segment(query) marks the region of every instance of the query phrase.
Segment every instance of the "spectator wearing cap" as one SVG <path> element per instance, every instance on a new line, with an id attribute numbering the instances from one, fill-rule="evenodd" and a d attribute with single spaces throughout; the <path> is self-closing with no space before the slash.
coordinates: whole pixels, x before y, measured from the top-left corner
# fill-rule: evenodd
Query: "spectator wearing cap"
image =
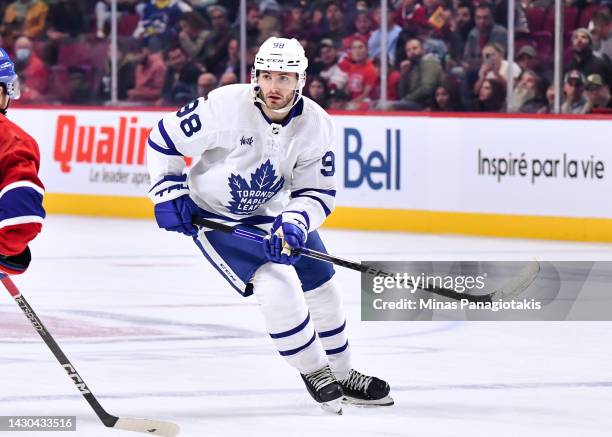
<path id="1" fill-rule="evenodd" d="M 541 79 L 533 70 L 523 70 L 514 89 L 511 101 L 508 108 L 508 112 L 529 113 L 539 113 L 544 112 L 547 106 L 547 102 L 544 96 Z"/>
<path id="2" fill-rule="evenodd" d="M 421 41 L 417 37 L 406 42 L 405 48 L 407 59 L 401 62 L 400 67 L 400 77 L 398 93 L 401 103 L 396 104 L 399 109 L 418 110 L 424 109 L 430 102 L 430 98 L 434 90 L 445 78 L 445 74 L 437 57 L 430 55 L 425 55 Z"/>
<path id="3" fill-rule="evenodd" d="M 320 44 L 319 49 L 319 56 L 310 70 L 315 75 L 320 75 L 326 82 L 330 89 L 344 89 L 345 86 L 348 80 L 348 73 L 339 67 L 338 61 L 339 61 L 337 52 L 333 44 L 333 41 L 329 39 L 323 39 Z"/>
<path id="4" fill-rule="evenodd" d="M 15 35 L 22 35 L 32 39 L 41 36 L 44 32 L 46 20 L 48 12 L 48 7 L 45 2 L 38 0 L 16 0 L 11 3 L 5 11 L 3 22 L 0 26 L 0 33 L 7 33 Z"/>
<path id="5" fill-rule="evenodd" d="M 353 40 L 358 38 L 367 43 L 372 33 L 371 28 L 372 25 L 368 11 L 358 11 L 355 16 L 354 22 L 355 32 L 350 35 L 343 38 L 342 43 L 342 50 L 346 52 L 346 51 L 350 50 L 350 47 Z"/>
<path id="6" fill-rule="evenodd" d="M 137 63 L 135 71 L 135 86 L 127 92 L 129 101 L 141 103 L 154 103 L 162 96 L 162 92 L 166 68 L 161 50 L 160 44 L 156 39 L 151 39 L 141 50 L 140 54 L 134 58 Z"/>
<path id="7" fill-rule="evenodd" d="M 197 82 L 200 71 L 194 63 L 188 60 L 188 58 L 182 47 L 177 46 L 168 50 L 166 58 L 166 63 L 167 67 L 164 80 L 162 97 L 158 104 L 178 106 L 186 104 L 197 97 Z"/>
<path id="8" fill-rule="evenodd" d="M 586 79 L 586 95 L 590 102 L 592 107 L 592 112 L 597 113 L 612 113 L 612 100 L 610 92 L 610 87 L 605 83 L 600 75 L 596 74 L 591 74 Z"/>
<path id="9" fill-rule="evenodd" d="M 402 30 L 394 21 L 394 17 L 395 13 L 391 7 L 388 7 L 387 12 L 387 48 L 388 58 L 391 65 L 394 65 L 395 61 L 396 46 L 397 44 L 399 35 Z M 380 59 L 382 40 L 382 34 L 380 29 L 381 23 L 381 12 L 380 5 L 374 8 L 373 16 L 374 26 L 376 29 L 371 35 L 368 41 L 368 48 L 369 54 L 372 59 Z"/>
<path id="10" fill-rule="evenodd" d="M 584 89 L 585 83 L 585 76 L 578 70 L 571 70 L 564 76 L 564 85 L 563 89 L 565 97 L 563 104 L 561 106 L 561 113 L 568 114 L 586 114 L 590 112 L 591 108 L 591 103 L 585 95 Z"/>
<path id="11" fill-rule="evenodd" d="M 16 39 L 14 46 L 15 60 L 15 69 L 20 79 L 21 85 L 21 96 L 20 101 L 32 103 L 39 103 L 45 100 L 47 94 L 49 73 L 47 68 L 44 63 L 33 50 L 32 41 L 27 36 L 22 36 Z"/>
<path id="12" fill-rule="evenodd" d="M 608 62 L 612 62 L 612 15 L 609 11 L 601 10 L 594 13 L 591 24 L 593 28 L 592 33 L 593 38 L 594 54 L 602 58 L 607 57 Z"/>
<path id="13" fill-rule="evenodd" d="M 572 44 L 572 52 L 573 54 L 571 62 L 566 66 L 566 71 L 577 70 L 585 76 L 593 74 L 599 74 L 609 86 L 612 86 L 612 68 L 608 62 L 594 54 L 592 49 L 593 45 L 593 40 L 589 31 L 584 28 L 580 28 L 573 31 L 571 40 Z"/>
<path id="14" fill-rule="evenodd" d="M 507 30 L 502 26 L 494 23 L 493 18 L 493 11 L 491 6 L 485 3 L 480 3 L 475 10 L 475 27 L 469 32 L 464 51 L 464 67 L 469 71 L 477 72 L 480 67 L 482 50 L 487 44 L 496 43 L 500 45 L 505 51 L 507 42 Z"/>
<path id="15" fill-rule="evenodd" d="M 369 105 L 377 86 L 379 79 L 378 71 L 371 60 L 368 56 L 368 50 L 366 44 L 362 41 L 357 39 L 352 42 L 349 58 L 343 59 L 338 66 L 348 74 L 348 79 L 344 89 L 345 93 L 350 97 L 350 101 L 347 105 L 347 109 L 368 109 Z"/>

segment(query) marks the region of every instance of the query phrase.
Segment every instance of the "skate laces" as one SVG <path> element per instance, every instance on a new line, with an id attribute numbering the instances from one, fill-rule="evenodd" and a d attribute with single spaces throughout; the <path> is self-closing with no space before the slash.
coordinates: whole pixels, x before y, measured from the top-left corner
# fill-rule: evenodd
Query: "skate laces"
<path id="1" fill-rule="evenodd" d="M 367 389 L 373 377 L 364 375 L 353 369 L 352 369 L 349 374 L 342 382 L 342 386 L 352 390 L 361 391 L 367 394 Z"/>
<path id="2" fill-rule="evenodd" d="M 336 381 L 328 365 L 314 372 L 308 374 L 304 376 L 314 388 L 316 391 L 323 387 L 327 385 Z"/>

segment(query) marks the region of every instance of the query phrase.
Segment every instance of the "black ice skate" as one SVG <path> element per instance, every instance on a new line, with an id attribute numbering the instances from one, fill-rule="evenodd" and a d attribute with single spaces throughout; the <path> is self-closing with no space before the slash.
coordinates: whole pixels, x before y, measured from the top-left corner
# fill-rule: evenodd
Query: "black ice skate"
<path id="1" fill-rule="evenodd" d="M 310 395 L 314 398 L 316 402 L 320 403 L 322 408 L 326 411 L 338 414 L 342 414 L 341 400 L 343 395 L 343 392 L 340 384 L 333 375 L 329 365 L 318 370 L 305 375 L 301 374 Z"/>
<path id="2" fill-rule="evenodd" d="M 346 377 L 340 382 L 344 395 L 342 402 L 348 404 L 359 406 L 390 406 L 394 404 L 394 400 L 389 396 L 390 388 L 387 382 L 376 377 L 364 375 L 352 369 Z"/>

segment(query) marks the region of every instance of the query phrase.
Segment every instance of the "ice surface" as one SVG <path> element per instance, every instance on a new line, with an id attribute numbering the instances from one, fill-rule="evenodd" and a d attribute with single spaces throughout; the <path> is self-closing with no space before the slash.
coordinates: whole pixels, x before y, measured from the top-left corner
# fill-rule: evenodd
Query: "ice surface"
<path id="1" fill-rule="evenodd" d="M 14 280 L 107 411 L 114 415 L 176 421 L 182 428 L 181 436 L 334 436 L 495 436 L 572 437 L 611 436 L 612 427 L 611 323 L 595 322 L 360 322 L 358 273 L 337 268 L 344 292 L 350 339 L 356 368 L 389 380 L 396 403 L 395 407 L 372 409 L 345 407 L 344 416 L 325 415 L 308 395 L 298 374 L 279 357 L 266 333 L 254 298 L 243 299 L 227 285 L 188 238 L 159 230 L 149 221 L 50 216 L 40 237 L 32 244 L 33 262 L 29 272 Z M 77 433 L 44 433 L 89 437 L 139 434 L 105 429 L 7 293 L 0 294 L 0 415 L 77 415 Z M 350 259 L 467 259 L 525 259 L 530 256 L 560 260 L 612 260 L 612 245 L 383 233 L 322 230 L 329 252 Z M 40 433 L 20 432 L 16 436 L 40 436 Z"/>

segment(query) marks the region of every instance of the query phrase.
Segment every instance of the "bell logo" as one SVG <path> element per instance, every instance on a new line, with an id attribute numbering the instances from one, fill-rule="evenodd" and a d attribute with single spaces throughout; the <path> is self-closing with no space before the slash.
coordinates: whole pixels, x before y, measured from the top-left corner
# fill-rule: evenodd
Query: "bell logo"
<path id="1" fill-rule="evenodd" d="M 362 137 L 358 129 L 352 128 L 344 128 L 344 187 L 349 188 L 359 188 L 366 180 L 369 187 L 375 190 L 385 189 L 390 190 L 400 190 L 401 176 L 401 137 L 399 129 L 395 129 L 394 136 L 391 129 L 386 129 L 386 147 L 385 152 L 376 150 L 362 157 Z"/>
<path id="2" fill-rule="evenodd" d="M 118 126 L 108 126 L 104 125 L 92 126 L 79 125 L 75 116 L 71 115 L 60 115 L 57 120 L 53 159 L 60 163 L 60 168 L 63 173 L 70 173 L 73 163 L 122 164 L 131 164 L 144 165 L 147 139 L 151 129 L 147 127 L 137 126 L 138 118 L 134 116 L 130 117 L 120 116 Z"/>

